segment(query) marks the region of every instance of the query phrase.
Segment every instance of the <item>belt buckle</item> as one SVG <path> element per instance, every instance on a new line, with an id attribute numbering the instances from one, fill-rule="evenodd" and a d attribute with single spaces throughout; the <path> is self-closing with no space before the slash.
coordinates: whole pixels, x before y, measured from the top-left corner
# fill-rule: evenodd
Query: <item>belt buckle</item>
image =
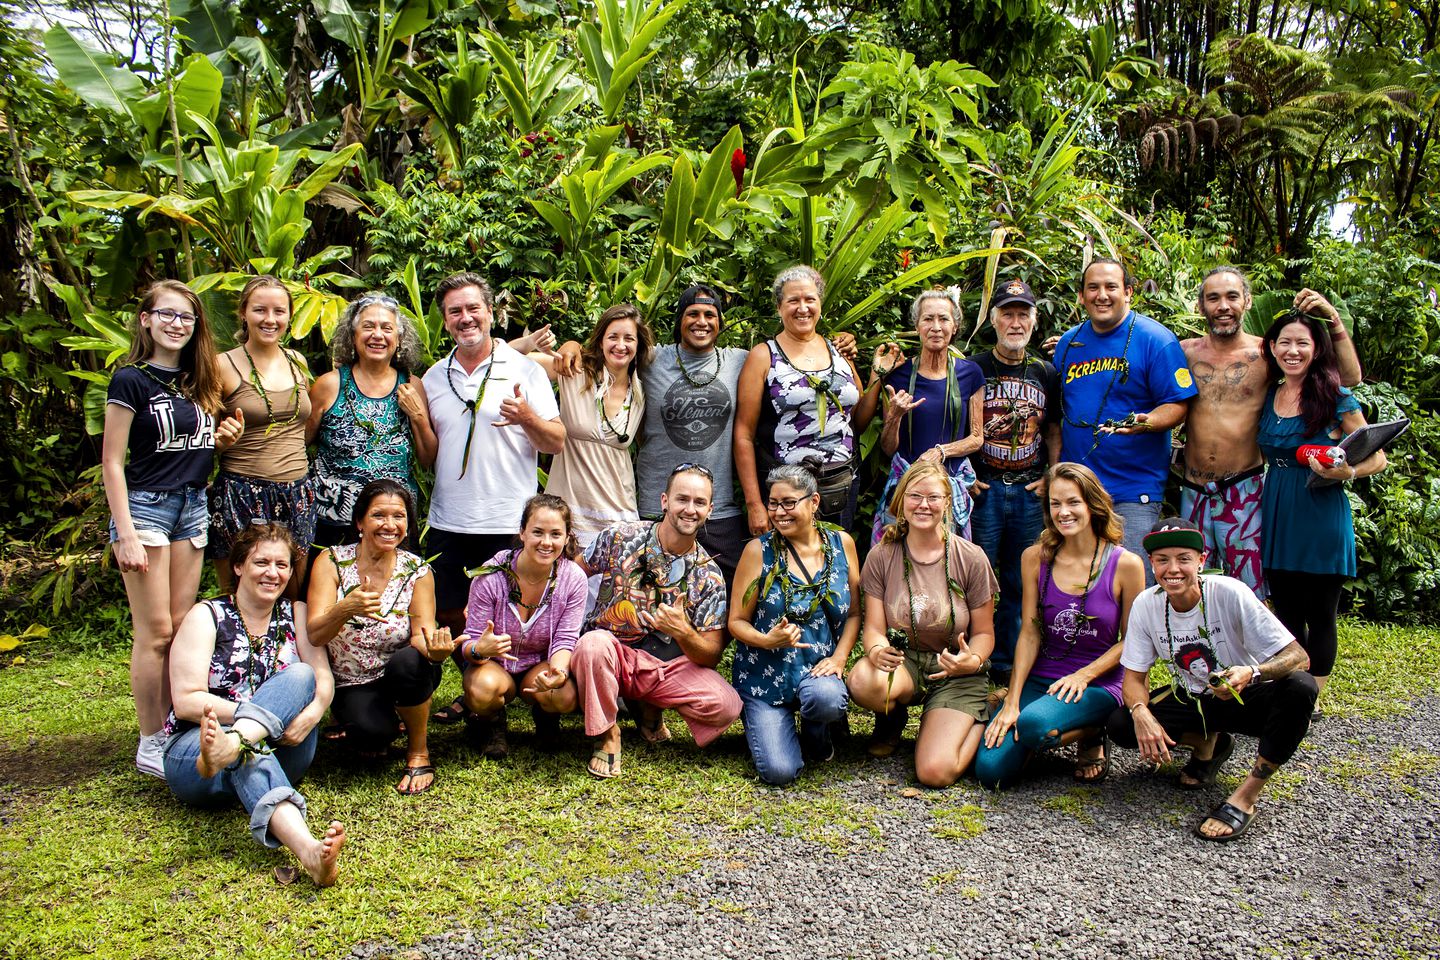
<path id="1" fill-rule="evenodd" d="M 1015 472 L 1007 471 L 1001 475 L 1001 481 L 1004 485 L 1009 486 L 1026 482 L 1023 476 Z"/>

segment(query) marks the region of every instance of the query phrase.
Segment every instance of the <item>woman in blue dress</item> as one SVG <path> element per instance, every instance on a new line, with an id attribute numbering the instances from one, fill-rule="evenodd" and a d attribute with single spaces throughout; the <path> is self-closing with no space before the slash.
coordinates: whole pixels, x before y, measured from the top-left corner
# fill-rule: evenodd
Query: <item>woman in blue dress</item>
<path id="1" fill-rule="evenodd" d="M 1358 402 L 1340 382 L 1332 339 L 1324 322 L 1302 314 L 1289 314 L 1276 321 L 1264 335 L 1272 385 L 1261 413 L 1258 441 L 1269 466 L 1262 497 L 1262 565 L 1276 615 L 1311 656 L 1310 671 L 1322 690 L 1336 658 L 1338 604 L 1344 581 L 1356 576 L 1356 552 L 1351 508 L 1343 483 L 1378 473 L 1387 466 L 1383 450 L 1358 463 L 1326 466 L 1313 456 L 1299 462 L 1297 448 L 1311 443 L 1331 446 L 1366 423 Z M 1315 488 L 1307 483 L 1312 474 L 1339 482 Z"/>
<path id="2" fill-rule="evenodd" d="M 746 544 L 732 588 L 729 629 L 737 641 L 732 671 L 734 685 L 743 702 L 742 719 L 748 744 L 761 780 L 778 787 L 794 780 L 809 759 L 822 762 L 834 756 L 831 726 L 847 712 L 848 696 L 843 676 L 848 658 L 860 632 L 859 565 L 854 542 L 848 533 L 816 522 L 820 499 L 816 477 L 804 467 L 784 464 L 769 471 L 767 509 L 772 529 Z M 794 717 L 801 716 L 798 736 Z"/>

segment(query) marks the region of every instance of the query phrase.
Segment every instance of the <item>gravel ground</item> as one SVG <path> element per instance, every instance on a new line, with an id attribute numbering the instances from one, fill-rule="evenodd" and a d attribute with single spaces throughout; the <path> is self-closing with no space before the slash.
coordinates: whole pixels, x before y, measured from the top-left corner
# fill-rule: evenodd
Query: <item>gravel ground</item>
<path id="1" fill-rule="evenodd" d="M 1143 769 L 1134 751 L 1120 751 L 1108 782 L 1096 788 L 1074 788 L 1065 756 L 1047 759 L 1028 783 L 1001 796 L 962 786 L 942 793 L 910 789 L 909 750 L 885 762 L 862 760 L 860 743 L 851 745 L 855 774 L 809 790 L 791 788 L 782 797 L 845 811 L 857 824 L 802 837 L 782 826 L 738 831 L 705 824 L 686 824 L 717 852 L 698 869 L 654 883 L 640 879 L 589 892 L 583 902 L 541 907 L 510 928 L 475 928 L 444 933 L 411 948 L 367 943 L 353 949 L 354 958 L 418 960 L 636 958 L 675 960 L 744 957 L 808 958 L 1011 957 L 1440 957 L 1440 700 L 1417 702 L 1411 715 L 1380 722 L 1326 718 L 1270 788 L 1248 835 L 1233 846 L 1201 842 L 1188 830 L 1229 788 L 1189 793 L 1176 790 L 1167 776 Z M 1253 740 L 1241 739 L 1225 773 L 1239 775 L 1253 755 Z"/>

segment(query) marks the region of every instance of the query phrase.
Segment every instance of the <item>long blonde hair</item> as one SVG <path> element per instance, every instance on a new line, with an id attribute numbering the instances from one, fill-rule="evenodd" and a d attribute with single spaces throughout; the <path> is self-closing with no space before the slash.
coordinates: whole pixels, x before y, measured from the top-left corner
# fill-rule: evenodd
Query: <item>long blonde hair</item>
<path id="1" fill-rule="evenodd" d="M 196 319 L 191 338 L 180 351 L 179 363 L 180 373 L 175 385 L 179 392 L 212 416 L 221 410 L 221 381 L 218 359 L 203 305 L 196 293 L 185 284 L 174 280 L 160 280 L 151 284 L 143 296 L 136 314 L 135 329 L 126 364 L 145 362 L 155 350 L 155 342 L 148 328 L 140 324 L 141 315 L 153 311 L 160 295 L 167 292 L 177 294 L 186 300 Z"/>
<path id="2" fill-rule="evenodd" d="M 890 513 L 896 520 L 886 526 L 881 539 L 881 543 L 894 543 L 903 539 L 908 533 L 908 522 L 904 516 L 903 508 L 910 486 L 927 479 L 937 479 L 945 490 L 946 501 L 944 509 L 945 522 L 948 530 L 953 521 L 951 499 L 953 495 L 949 476 L 942 464 L 935 461 L 920 461 L 908 468 L 896 486 L 888 507 Z"/>
<path id="3" fill-rule="evenodd" d="M 1049 492 L 1054 480 L 1068 480 L 1076 485 L 1090 513 L 1091 530 L 1099 540 L 1118 546 L 1123 545 L 1123 528 L 1119 515 L 1115 512 L 1112 499 L 1092 470 L 1085 466 L 1071 462 L 1063 462 L 1055 465 L 1046 472 L 1041 490 L 1044 528 L 1038 540 L 1044 561 L 1051 564 L 1064 539 L 1055 524 L 1048 503 Z"/>

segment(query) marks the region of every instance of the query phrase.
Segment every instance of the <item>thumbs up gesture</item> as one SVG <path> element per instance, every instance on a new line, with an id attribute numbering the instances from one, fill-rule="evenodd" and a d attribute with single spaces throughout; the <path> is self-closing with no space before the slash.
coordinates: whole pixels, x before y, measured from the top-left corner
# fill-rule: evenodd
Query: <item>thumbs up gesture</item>
<path id="1" fill-rule="evenodd" d="M 350 618 L 362 616 L 374 618 L 378 618 L 381 610 L 381 591 L 372 588 L 371 579 L 367 576 L 362 578 L 360 585 L 350 591 L 343 600 L 349 607 L 347 613 Z"/>
<path id="2" fill-rule="evenodd" d="M 530 423 L 536 415 L 522 394 L 520 383 L 515 383 L 513 396 L 507 397 L 502 401 L 500 409 L 501 420 L 495 421 L 492 425 L 497 427 L 516 426 L 524 426 Z"/>
<path id="3" fill-rule="evenodd" d="M 214 434 L 215 450 L 219 452 L 226 450 L 240 438 L 245 428 L 245 421 L 243 409 L 237 408 L 234 414 L 222 421 L 216 428 Z"/>

